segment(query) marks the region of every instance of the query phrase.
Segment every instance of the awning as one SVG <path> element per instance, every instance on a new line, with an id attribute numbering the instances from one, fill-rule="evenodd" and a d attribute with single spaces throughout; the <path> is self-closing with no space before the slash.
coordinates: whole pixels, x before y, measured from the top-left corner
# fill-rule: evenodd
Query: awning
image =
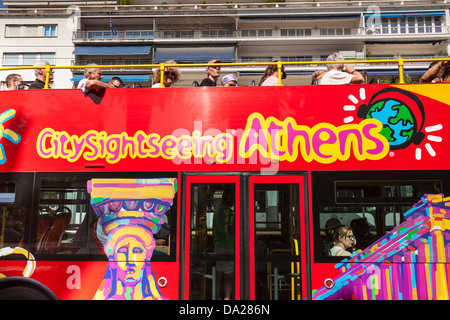
<path id="1" fill-rule="evenodd" d="M 350 20 L 359 19 L 360 17 L 359 15 L 356 15 L 352 16 L 315 16 L 293 17 L 295 16 L 273 17 L 262 16 L 256 17 L 240 17 L 241 22 L 242 21 L 288 21 L 315 20 Z"/>
<path id="2" fill-rule="evenodd" d="M 127 45 L 120 46 L 77 46 L 72 54 L 79 55 L 148 55 L 152 46 L 146 45 L 141 46 L 133 45 L 134 46 Z"/>
<path id="3" fill-rule="evenodd" d="M 174 60 L 179 63 L 205 63 L 211 60 L 216 59 L 222 60 L 224 62 L 234 62 L 234 54 L 235 50 L 234 46 L 218 47 L 197 47 L 157 47 L 155 53 L 155 63 L 160 63 L 164 62 L 168 60 Z"/>
<path id="4" fill-rule="evenodd" d="M 104 75 L 102 79 L 102 81 L 108 81 L 112 79 L 110 78 L 117 76 L 123 80 L 121 81 L 128 82 L 133 82 L 148 81 L 150 76 L 151 75 Z M 82 75 L 74 75 L 71 81 L 77 82 L 83 79 L 85 77 Z"/>
<path id="5" fill-rule="evenodd" d="M 412 41 L 366 41 L 366 45 L 370 45 L 372 44 L 376 45 L 385 44 L 430 44 L 434 45 L 439 44 L 444 40 L 422 40 L 424 41 L 419 40 L 415 41 L 414 40 Z"/>
<path id="6" fill-rule="evenodd" d="M 431 12 L 393 12 L 379 13 L 379 17 L 383 18 L 398 17 L 420 17 L 441 16 L 445 16 L 445 11 L 435 11 Z M 363 13 L 365 18 L 369 17 L 374 16 L 376 15 L 372 12 L 373 13 Z"/>

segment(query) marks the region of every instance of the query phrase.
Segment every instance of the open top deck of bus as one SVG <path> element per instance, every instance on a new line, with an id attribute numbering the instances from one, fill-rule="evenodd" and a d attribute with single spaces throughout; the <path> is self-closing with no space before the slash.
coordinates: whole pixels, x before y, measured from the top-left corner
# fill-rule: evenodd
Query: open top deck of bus
<path id="1" fill-rule="evenodd" d="M 78 89 L 20 90 L 0 92 L 0 120 L 2 127 L 0 170 L 1 248 L 12 248 L 1 251 L 0 272 L 8 278 L 25 276 L 27 284 L 38 292 L 50 292 L 60 299 L 160 298 L 205 300 L 223 298 L 227 288 L 224 279 L 232 283 L 232 299 L 311 299 L 314 291 L 339 274 L 334 267 L 343 258 L 330 256 L 325 248 L 330 218 L 345 226 L 361 219 L 367 223 L 369 240 L 357 240 L 357 249 L 362 250 L 394 230 L 405 221 L 404 214 L 426 194 L 450 194 L 449 149 L 446 138 L 450 137 L 448 83 L 430 84 L 384 84 L 256 87 L 130 88 L 104 90 L 96 101 Z M 430 292 L 430 299 L 443 296 L 432 293 L 439 289 L 435 281 L 421 287 Z M 228 238 L 218 239 L 218 227 L 225 227 Z M 389 278 L 390 283 L 400 284 L 404 274 Z M 449 240 L 445 236 L 437 249 L 446 248 Z M 382 260 L 364 261 L 373 267 L 382 264 Z M 118 288 L 128 288 L 132 294 L 122 294 Z M 0 293 L 10 287 L 0 282 Z M 45 288 L 38 289 L 32 281 L 40 282 Z M 408 290 L 406 281 L 397 290 Z M 433 259 L 416 263 L 434 264 Z M 226 204 L 225 197 L 230 191 L 231 199 Z M 229 250 L 216 251 L 221 244 Z M 425 271 L 417 269 L 417 276 Z"/>

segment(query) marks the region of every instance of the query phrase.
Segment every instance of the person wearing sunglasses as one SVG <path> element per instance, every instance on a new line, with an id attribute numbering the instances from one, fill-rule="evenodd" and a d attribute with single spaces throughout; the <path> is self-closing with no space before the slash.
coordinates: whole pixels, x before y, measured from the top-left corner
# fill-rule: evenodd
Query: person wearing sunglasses
<path id="1" fill-rule="evenodd" d="M 90 67 L 86 68 L 84 74 L 84 79 L 78 82 L 77 88 L 82 90 L 86 94 L 92 91 L 100 90 L 108 88 L 115 88 L 110 82 L 106 83 L 101 81 L 103 78 L 102 70 L 94 64 L 90 64 Z"/>
<path id="2" fill-rule="evenodd" d="M 39 69 L 35 69 L 35 73 L 36 77 L 35 81 L 30 84 L 29 89 L 42 89 L 45 87 L 46 75 L 46 71 L 45 66 L 50 65 L 49 62 L 45 61 L 35 61 L 34 66 L 44 67 Z M 50 69 L 49 76 L 49 82 L 52 82 L 54 77 L 54 70 Z"/>
<path id="3" fill-rule="evenodd" d="M 338 226 L 333 232 L 333 240 L 334 246 L 330 250 L 331 256 L 350 256 L 354 250 L 356 243 L 356 239 L 354 235 L 351 227 L 347 226 Z"/>
<path id="4" fill-rule="evenodd" d="M 116 76 L 114 78 L 113 76 L 109 82 L 114 88 L 127 88 L 128 86 L 124 84 L 121 78 Z"/>
<path id="5" fill-rule="evenodd" d="M 208 66 L 206 68 L 207 77 L 205 78 L 201 81 L 200 86 L 217 86 L 217 81 L 220 76 L 221 67 L 219 66 L 213 65 L 217 63 L 222 63 L 222 61 L 220 60 L 215 59 L 208 62 Z"/>
<path id="6" fill-rule="evenodd" d="M 163 82 L 164 87 L 170 87 L 175 83 L 179 81 L 181 76 L 180 75 L 179 69 L 176 67 L 166 67 L 164 71 L 164 75 Z M 153 88 L 157 88 L 161 87 L 160 83 L 161 75 L 161 71 L 159 68 L 154 71 L 154 83 L 152 87 Z M 164 62 L 164 64 L 176 64 L 176 61 L 172 60 L 167 60 L 169 61 Z"/>

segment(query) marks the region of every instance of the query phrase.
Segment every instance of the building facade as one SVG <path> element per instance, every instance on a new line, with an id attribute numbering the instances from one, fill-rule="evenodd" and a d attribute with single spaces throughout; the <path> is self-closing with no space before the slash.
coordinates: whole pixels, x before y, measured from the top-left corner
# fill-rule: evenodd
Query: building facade
<path id="1" fill-rule="evenodd" d="M 449 23 L 449 5 L 446 0 L 424 1 L 323 1 L 283 2 L 233 1 L 216 3 L 201 1 L 165 2 L 136 0 L 131 4 L 119 4 L 115 1 L 98 3 L 94 1 L 29 1 L 9 0 L 3 2 L 8 7 L 0 12 L 0 51 L 2 67 L 30 66 L 37 60 L 46 60 L 57 66 L 84 65 L 94 63 L 105 65 L 147 65 L 172 60 L 182 63 L 205 63 L 212 59 L 219 59 L 225 62 L 252 62 L 325 60 L 328 55 L 336 51 L 341 52 L 346 60 L 448 57 Z M 152 84 L 152 68 L 135 66 L 131 68 L 103 68 L 104 80 L 119 75 L 128 85 L 148 87 Z M 393 83 L 398 77 L 396 64 L 378 63 L 374 64 L 357 64 L 357 69 L 367 75 L 368 82 L 374 78 Z M 250 66 L 224 66 L 221 74 L 235 73 L 240 85 L 257 85 L 265 69 L 264 65 Z M 324 69 L 325 65 L 287 65 L 286 69 L 288 77 L 283 81 L 284 85 L 311 84 L 311 74 L 318 69 Z M 52 88 L 72 88 L 83 76 L 83 69 L 57 69 Z M 206 76 L 204 67 L 182 67 L 182 79 L 176 86 L 192 86 Z M 416 81 L 428 66 L 428 62 L 405 63 L 405 81 Z M 26 82 L 34 81 L 33 70 L 19 70 Z M 9 71 L 4 69 L 0 74 L 0 82 L 4 80 Z"/>

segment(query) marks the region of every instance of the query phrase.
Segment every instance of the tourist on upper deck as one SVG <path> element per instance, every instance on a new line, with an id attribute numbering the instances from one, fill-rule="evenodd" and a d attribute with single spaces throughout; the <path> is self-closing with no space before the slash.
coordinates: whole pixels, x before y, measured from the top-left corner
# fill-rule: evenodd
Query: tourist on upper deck
<path id="1" fill-rule="evenodd" d="M 29 89 L 43 89 L 45 86 L 46 74 L 46 70 L 47 69 L 43 68 L 41 69 L 37 69 L 35 70 L 36 80 L 30 84 Z M 40 66 L 44 67 L 48 65 L 51 65 L 46 61 L 38 61 L 34 63 L 34 66 Z M 49 81 L 50 83 L 53 79 L 54 70 L 50 70 L 49 75 Z"/>
<path id="2" fill-rule="evenodd" d="M 115 76 L 111 78 L 109 82 L 114 88 L 128 88 L 128 86 L 124 84 L 121 78 L 116 76 Z"/>
<path id="3" fill-rule="evenodd" d="M 84 79 L 81 80 L 78 84 L 77 88 L 82 90 L 85 94 L 89 92 L 91 90 L 96 90 L 108 88 L 114 88 L 113 84 L 108 82 L 109 83 L 102 82 L 101 80 L 103 77 L 101 68 L 94 66 L 96 65 L 91 63 L 92 67 L 86 68 L 84 74 Z"/>
<path id="4" fill-rule="evenodd" d="M 208 66 L 206 68 L 207 77 L 202 80 L 200 84 L 200 86 L 217 86 L 217 81 L 220 76 L 221 67 L 219 66 L 215 66 L 212 64 L 218 63 L 222 63 L 222 61 L 220 60 L 215 59 L 208 62 Z"/>
<path id="5" fill-rule="evenodd" d="M 319 85 L 349 84 L 356 84 L 363 83 L 364 79 L 363 75 L 359 72 L 351 65 L 344 65 L 340 63 L 335 64 L 327 64 L 328 71 L 322 77 L 319 82 Z M 336 52 L 327 57 L 327 61 L 343 61 L 344 59 L 340 53 Z"/>
<path id="6" fill-rule="evenodd" d="M 327 71 L 328 70 L 318 70 L 313 73 L 312 78 L 311 85 L 318 85 L 320 81 L 320 80 Z"/>
<path id="7" fill-rule="evenodd" d="M 450 74 L 450 61 L 439 61 L 437 62 L 432 62 L 429 67 L 427 71 L 423 74 L 420 80 L 421 83 L 425 82 L 436 83 L 440 82 L 444 82 Z"/>
<path id="8" fill-rule="evenodd" d="M 237 79 L 235 75 L 233 74 L 228 74 L 222 78 L 222 83 L 224 87 L 235 86 L 237 86 Z"/>
<path id="9" fill-rule="evenodd" d="M 17 74 L 10 74 L 6 77 L 5 81 L 6 85 L 6 89 L 4 90 L 16 90 L 20 84 L 21 85 L 23 83 L 23 79 L 22 79 L 21 75 Z"/>
<path id="10" fill-rule="evenodd" d="M 164 74 L 163 83 L 164 87 L 169 87 L 180 80 L 180 73 L 178 68 L 176 67 L 166 67 L 164 70 Z M 153 88 L 157 88 L 161 87 L 160 84 L 161 72 L 160 68 L 157 68 L 154 72 L 154 83 L 152 87 Z M 167 60 L 169 61 L 164 62 L 164 64 L 176 64 L 176 61 L 172 60 Z"/>
<path id="11" fill-rule="evenodd" d="M 260 80 L 259 85 L 260 86 L 277 86 L 278 84 L 278 69 L 277 65 L 269 65 L 266 69 L 264 74 Z M 282 66 L 281 71 L 282 72 L 281 79 L 285 79 L 287 75 L 285 71 L 284 66 Z"/>

